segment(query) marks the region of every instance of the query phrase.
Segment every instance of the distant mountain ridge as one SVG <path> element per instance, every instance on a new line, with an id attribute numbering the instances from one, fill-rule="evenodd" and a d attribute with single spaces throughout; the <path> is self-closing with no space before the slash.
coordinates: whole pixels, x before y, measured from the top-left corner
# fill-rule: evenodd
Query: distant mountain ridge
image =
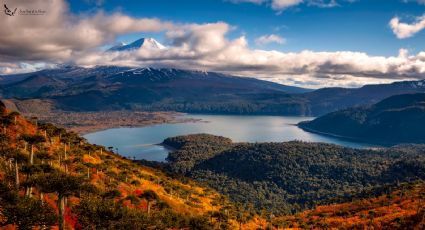
<path id="1" fill-rule="evenodd" d="M 390 143 L 403 143 L 407 142 L 420 143 L 425 143 L 425 92 L 418 94 L 408 94 L 398 95 L 390 97 L 370 106 L 354 107 L 327 114 L 312 121 L 300 123 L 299 126 L 307 130 L 318 132 L 331 134 L 373 142 Z"/>
<path id="2" fill-rule="evenodd" d="M 421 80 L 417 81 L 403 81 L 386 84 L 378 84 L 368 85 L 358 88 L 327 88 L 319 89 L 309 93 L 306 93 L 305 96 L 309 101 L 314 115 L 321 115 L 341 109 L 350 108 L 348 107 L 363 105 L 370 105 L 378 102 L 388 97 L 402 94 L 425 93 L 425 80 Z"/>
<path id="3" fill-rule="evenodd" d="M 124 109 L 137 110 L 169 110 L 187 112 L 232 113 L 238 114 L 255 113 L 271 113 L 275 112 L 297 114 L 301 113 L 299 105 L 303 104 L 302 99 L 292 99 L 291 94 L 304 93 L 312 90 L 297 87 L 287 86 L 271 82 L 264 81 L 253 78 L 239 77 L 213 72 L 186 70 L 167 68 L 134 68 L 110 66 L 99 66 L 94 68 L 68 67 L 62 69 L 44 70 L 29 74 L 10 76 L 19 78 L 19 82 L 6 79 L 0 90 L 2 97 L 22 99 L 33 98 L 42 98 L 52 100 L 59 109 L 84 111 Z M 284 102 L 287 106 L 282 107 L 280 101 Z"/>
<path id="4" fill-rule="evenodd" d="M 233 114 L 288 115 L 318 116 L 341 109 L 362 105 L 369 105 L 391 96 L 410 93 L 425 93 L 425 80 L 396 82 L 390 84 L 368 85 L 358 88 L 326 88 L 314 90 L 280 84 L 247 77 L 237 77 L 225 74 L 213 72 L 165 68 L 152 68 L 148 67 L 138 68 L 115 66 L 99 66 L 88 68 L 73 66 L 61 66 L 56 69 L 47 69 L 30 73 L 0 76 L 0 96 L 4 98 L 15 98 L 21 100 L 34 98 L 51 100 L 58 109 L 82 111 L 121 110 L 174 111 L 196 113 Z"/>

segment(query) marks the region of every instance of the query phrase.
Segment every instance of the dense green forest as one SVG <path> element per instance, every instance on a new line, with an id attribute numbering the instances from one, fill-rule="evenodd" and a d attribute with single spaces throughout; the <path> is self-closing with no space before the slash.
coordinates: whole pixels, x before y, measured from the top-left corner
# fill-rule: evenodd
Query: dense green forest
<path id="1" fill-rule="evenodd" d="M 181 173 L 198 181 L 203 182 L 225 194 L 235 201 L 247 205 L 252 204 L 258 210 L 267 210 L 277 213 L 290 213 L 313 207 L 318 204 L 325 204 L 350 200 L 356 197 L 361 197 L 384 191 L 388 187 L 403 182 L 407 182 L 425 179 L 425 145 L 412 145 L 398 146 L 386 149 L 368 149 L 362 150 L 321 143 L 308 143 L 295 141 L 284 143 L 230 143 L 229 139 L 205 134 L 168 138 L 163 142 L 177 149 L 168 158 L 169 163 L 168 168 L 174 172 Z"/>
<path id="2" fill-rule="evenodd" d="M 370 106 L 354 107 L 327 114 L 312 121 L 299 123 L 299 126 L 309 131 L 318 132 L 347 137 L 372 142 L 376 142 L 385 144 L 402 143 L 425 143 L 425 94 L 405 94 L 390 97 Z"/>

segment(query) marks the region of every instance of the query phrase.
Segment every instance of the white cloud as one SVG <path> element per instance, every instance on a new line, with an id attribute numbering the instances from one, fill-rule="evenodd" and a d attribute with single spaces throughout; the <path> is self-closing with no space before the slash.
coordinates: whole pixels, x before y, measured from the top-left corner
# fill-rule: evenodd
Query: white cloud
<path id="1" fill-rule="evenodd" d="M 307 50 L 299 52 L 287 52 L 256 50 L 250 49 L 244 36 L 232 40 L 226 39 L 226 34 L 232 27 L 223 22 L 216 23 L 187 25 L 174 30 L 170 30 L 167 35 L 172 45 L 166 50 L 152 50 L 142 49 L 131 52 L 119 53 L 96 53 L 76 59 L 78 64 L 87 66 L 103 64 L 118 65 L 165 67 L 172 67 L 190 69 L 198 69 L 223 72 L 243 76 L 255 76 L 262 79 L 275 81 L 280 83 L 301 85 L 311 87 L 336 86 L 357 86 L 363 84 L 389 82 L 404 79 L 425 79 L 425 51 L 415 55 L 409 55 L 406 49 L 401 49 L 398 56 L 371 56 L 365 53 L 348 51 L 330 52 L 318 52 Z"/>
<path id="2" fill-rule="evenodd" d="M 338 2 L 337 4 L 336 0 L 331 0 L 327 1 L 323 0 L 311 0 L 307 3 L 310 4 L 308 5 L 315 6 L 323 8 L 329 8 L 338 6 Z"/>
<path id="3" fill-rule="evenodd" d="M 283 44 L 286 43 L 286 39 L 278 35 L 274 34 L 269 34 L 271 35 L 265 35 L 258 37 L 255 41 L 257 45 L 263 45 L 271 43 Z"/>
<path id="4" fill-rule="evenodd" d="M 31 1 L 17 0 L 9 5 L 11 8 L 26 9 L 41 9 L 46 11 L 46 14 L 36 16 L 26 15 L 19 15 L 19 9 L 16 15 L 11 17 L 4 14 L 0 14 L 0 22 L 1 26 L 0 35 L 0 61 L 10 60 L 29 61 L 42 59 L 46 59 L 62 61 L 72 57 L 79 52 L 85 52 L 90 49 L 93 49 L 107 42 L 114 41 L 117 35 L 134 32 L 157 32 L 167 30 L 173 28 L 174 24 L 153 18 L 135 18 L 124 15 L 118 12 L 108 16 L 104 12 L 100 11 L 91 16 L 85 15 L 75 15 L 70 13 L 66 2 L 59 0 L 37 0 Z"/>
<path id="5" fill-rule="evenodd" d="M 271 6 L 272 9 L 280 11 L 293 6 L 303 3 L 304 0 L 223 0 L 226 1 L 238 4 L 239 3 L 252 3 L 260 5 L 261 4 L 266 3 Z M 316 0 L 312 0 L 310 1 L 314 1 Z"/>
<path id="6" fill-rule="evenodd" d="M 272 9 L 280 12 L 284 10 L 301 4 L 305 4 L 308 6 L 314 6 L 324 8 L 336 7 L 338 4 L 336 0 L 224 0 L 234 3 L 244 3 L 242 2 L 250 3 L 254 3 L 259 5 L 264 3 L 270 6 Z M 340 0 L 342 1 L 352 3 L 358 0 Z"/>
<path id="7" fill-rule="evenodd" d="M 417 33 L 424 29 L 425 29 L 425 14 L 421 16 L 416 18 L 415 22 L 411 23 L 412 24 L 400 22 L 400 18 L 399 17 L 395 17 L 390 20 L 389 24 L 394 33 L 397 37 L 397 38 L 402 39 L 408 38 L 413 36 Z"/>
<path id="8" fill-rule="evenodd" d="M 283 10 L 290 7 L 300 4 L 304 1 L 302 0 L 272 0 L 271 7 L 272 5 L 272 9 L 277 10 Z"/>

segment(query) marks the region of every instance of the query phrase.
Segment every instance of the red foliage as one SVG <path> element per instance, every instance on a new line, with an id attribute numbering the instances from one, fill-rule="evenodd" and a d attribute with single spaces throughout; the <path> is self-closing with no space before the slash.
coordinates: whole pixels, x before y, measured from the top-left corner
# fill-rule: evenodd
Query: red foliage
<path id="1" fill-rule="evenodd" d="M 76 215 L 72 213 L 71 209 L 69 207 L 65 207 L 65 213 L 64 218 L 66 223 L 72 227 L 73 229 L 77 229 L 77 226 L 81 228 L 78 223 L 78 219 Z"/>
<path id="2" fill-rule="evenodd" d="M 134 190 L 133 194 L 137 196 L 139 196 L 144 192 L 140 189 L 135 189 L 137 190 Z"/>

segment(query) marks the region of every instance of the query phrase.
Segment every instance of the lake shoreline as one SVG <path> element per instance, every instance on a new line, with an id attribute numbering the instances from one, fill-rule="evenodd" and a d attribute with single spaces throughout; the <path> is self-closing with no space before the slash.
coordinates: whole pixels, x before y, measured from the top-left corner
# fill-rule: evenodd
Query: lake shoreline
<path id="1" fill-rule="evenodd" d="M 344 140 L 350 141 L 367 144 L 372 145 L 378 145 L 375 147 L 370 147 L 373 148 L 389 147 L 399 144 L 397 143 L 393 143 L 373 142 L 369 142 L 366 140 L 360 138 L 345 136 L 331 133 L 325 132 L 320 131 L 303 126 L 301 121 L 301 123 L 295 125 L 305 131 L 321 135 L 326 136 L 337 138 Z"/>
<path id="2" fill-rule="evenodd" d="M 318 142 L 329 143 L 359 149 L 373 147 L 364 143 L 352 142 L 305 131 L 296 125 L 302 121 L 314 119 L 313 117 L 261 116 L 209 115 L 186 114 L 182 117 L 186 122 L 158 124 L 127 128 L 113 128 L 102 131 L 94 132 L 84 135 L 89 142 L 95 144 L 113 146 L 120 149 L 120 154 L 124 156 L 137 156 L 138 159 L 159 159 L 163 161 L 171 150 L 167 146 L 163 145 L 163 141 L 167 138 L 176 136 L 180 136 L 203 133 L 230 138 L 236 143 L 248 142 L 252 143 L 259 142 L 285 142 L 297 140 L 308 142 Z"/>
<path id="3" fill-rule="evenodd" d="M 174 124 L 187 123 L 191 123 L 202 122 L 201 120 L 186 118 L 184 119 L 179 119 L 163 122 L 155 122 L 139 124 L 129 125 L 122 125 L 118 126 L 114 125 L 105 125 L 105 127 L 100 128 L 92 127 L 88 127 L 83 131 L 78 131 L 77 133 L 83 136 L 86 135 L 103 131 L 112 129 L 129 128 L 143 128 L 148 127 L 165 124 Z M 181 114 L 182 117 L 188 115 L 186 114 Z M 73 131 L 73 128 L 69 128 L 69 130 Z"/>

